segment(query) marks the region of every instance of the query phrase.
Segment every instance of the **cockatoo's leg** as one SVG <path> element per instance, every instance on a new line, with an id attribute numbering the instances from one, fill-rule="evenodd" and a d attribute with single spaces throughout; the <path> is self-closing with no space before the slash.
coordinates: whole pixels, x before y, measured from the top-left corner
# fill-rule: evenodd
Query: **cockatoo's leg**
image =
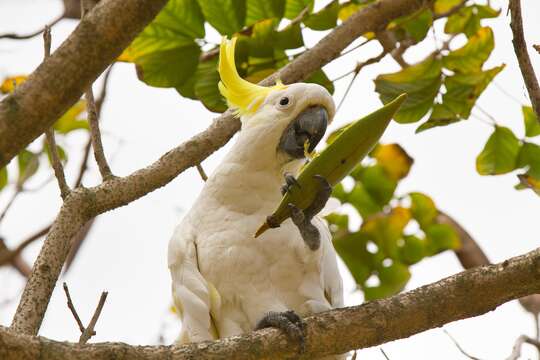
<path id="1" fill-rule="evenodd" d="M 274 327 L 282 330 L 292 339 L 300 343 L 300 351 L 301 353 L 305 351 L 305 324 L 301 318 L 294 311 L 290 310 L 289 311 L 279 312 L 269 312 L 256 324 L 255 330 L 271 327 Z"/>
<path id="2" fill-rule="evenodd" d="M 312 218 L 316 215 L 323 209 L 331 194 L 332 190 L 331 186 L 325 178 L 319 175 L 314 175 L 314 178 L 320 181 L 321 186 L 310 206 L 309 206 L 303 211 L 293 204 L 287 204 L 291 210 L 291 218 L 293 222 L 298 228 L 303 239 L 306 244 L 311 250 L 316 251 L 320 246 L 320 235 L 319 231 L 311 222 Z"/>

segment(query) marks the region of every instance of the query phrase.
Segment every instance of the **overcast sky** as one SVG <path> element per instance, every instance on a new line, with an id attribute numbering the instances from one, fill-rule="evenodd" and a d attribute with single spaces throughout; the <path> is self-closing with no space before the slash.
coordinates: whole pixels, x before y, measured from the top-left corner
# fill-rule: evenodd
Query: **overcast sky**
<path id="1" fill-rule="evenodd" d="M 60 281 L 67 281 L 77 308 L 85 324 L 89 320 L 102 290 L 109 290 L 109 296 L 92 341 L 122 341 L 134 344 L 154 344 L 162 331 L 170 342 L 178 333 L 179 323 L 168 311 L 170 304 L 170 279 L 166 263 L 167 243 L 174 227 L 193 202 L 203 185 L 197 171 L 189 169 L 168 185 L 129 205 L 100 216 L 71 269 Z M 383 142 L 399 142 L 415 160 L 411 173 L 400 185 L 398 192 L 421 191 L 433 197 L 439 207 L 453 216 L 469 231 L 494 262 L 532 250 L 539 246 L 538 226 L 540 199 L 530 191 L 515 191 L 516 176 L 480 177 L 475 170 L 475 160 L 491 131 L 491 126 L 475 118 L 454 125 L 414 134 L 417 124 L 407 125 L 392 124 L 383 137 Z M 151 163 L 168 150 L 207 127 L 216 115 L 207 111 L 200 103 L 182 98 L 173 90 L 148 87 L 137 79 L 132 64 L 117 64 L 113 70 L 108 98 L 103 110 L 102 127 L 104 145 L 114 173 L 122 176 Z M 524 134 L 520 103 L 527 103 L 526 94 L 513 52 L 505 1 L 491 1 L 493 7 L 502 9 L 503 15 L 487 23 L 494 28 L 496 46 L 487 66 L 508 65 L 479 100 L 480 107 L 490 113 L 499 124 L 510 127 L 520 137 Z M 515 302 L 511 302 L 486 315 L 450 324 L 445 327 L 469 353 L 484 359 L 502 359 L 509 355 L 514 341 L 521 333 L 534 334 L 533 319 Z M 42 192 L 22 195 L 1 225 L 0 232 L 11 246 L 48 223 L 54 218 L 61 204 L 56 184 L 52 181 Z M 62 10 L 61 1 L 0 0 L 0 33 L 33 31 L 57 16 Z M 382 346 L 391 359 L 464 359 L 440 328 Z M 381 106 L 372 81 L 376 74 L 398 70 L 397 65 L 388 58 L 379 64 L 363 69 L 335 120 L 333 128 L 366 114 Z M 30 73 L 42 60 L 42 41 L 40 37 L 27 41 L 0 40 L 0 77 Z M 59 340 L 78 340 L 78 328 L 66 306 L 62 286 L 56 287 L 40 334 Z M 414 266 L 408 290 L 461 271 L 460 266 L 452 253 L 445 253 Z M 325 67 L 331 79 L 351 69 L 355 63 L 377 54 L 380 48 L 375 44 L 371 44 Z M 540 43 L 540 1 L 522 0 L 525 30 L 528 43 Z M 18 296 L 24 284 L 20 276 L 10 269 L 2 268 L 0 272 L 0 300 Z M 74 179 L 86 133 L 70 135 L 64 142 L 70 156 L 66 172 L 69 179 Z M 63 41 L 76 25 L 75 21 L 63 20 L 52 29 L 53 50 Z M 342 266 L 347 304 L 359 304 L 362 299 L 346 269 Z M 418 49 L 405 55 L 409 62 L 420 60 L 431 49 L 434 40 L 431 34 Z M 207 172 L 211 173 L 228 149 L 228 145 L 202 163 Z M 0 309 L 0 324 L 8 325 L 14 313 L 17 300 Z M 361 359 L 385 359 L 377 348 L 360 351 Z M 37 254 L 42 243 L 35 243 L 23 253 L 29 263 Z M 340 101 L 348 81 L 343 79 L 336 84 L 335 101 Z M 93 163 L 91 174 L 85 178 L 85 185 L 97 185 L 96 167 Z M 307 37 L 307 45 L 313 45 L 326 32 L 310 32 Z M 10 189 L 0 193 L 0 210 L 10 196 Z M 533 64 L 540 74 L 540 55 L 531 53 Z M 30 183 L 37 185 L 47 177 L 43 175 Z M 535 354 L 531 349 L 526 349 L 525 355 Z M 485 118 L 477 109 L 474 114 Z"/>

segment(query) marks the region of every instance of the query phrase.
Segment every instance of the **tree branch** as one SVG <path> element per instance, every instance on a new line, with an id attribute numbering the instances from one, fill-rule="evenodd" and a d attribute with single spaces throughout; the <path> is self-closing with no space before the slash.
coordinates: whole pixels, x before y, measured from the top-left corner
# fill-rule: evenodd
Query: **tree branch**
<path id="1" fill-rule="evenodd" d="M 524 255 L 516 257 L 495 265 L 488 265 L 471 269 L 423 287 L 385 299 L 369 302 L 362 305 L 325 312 L 306 319 L 307 342 L 306 352 L 301 358 L 308 359 L 369 347 L 407 337 L 451 322 L 484 314 L 511 300 L 540 291 L 540 248 Z M 216 341 L 191 344 L 179 347 L 171 346 L 132 346 L 120 343 L 106 343 L 81 346 L 18 334 L 0 326 L 0 358 L 19 359 L 38 359 L 45 360 L 63 358 L 78 359 L 157 359 L 164 358 L 177 360 L 182 359 L 285 359 L 298 357 L 298 344 L 276 329 L 268 329 Z"/>
<path id="2" fill-rule="evenodd" d="M 463 268 L 466 269 L 470 269 L 479 266 L 491 264 L 489 260 L 483 251 L 477 243 L 472 237 L 459 223 L 446 213 L 439 211 L 437 218 L 438 223 L 450 225 L 457 233 L 460 239 L 461 244 L 460 248 L 454 251 Z"/>
<path id="3" fill-rule="evenodd" d="M 5 97 L 0 103 L 0 167 L 4 166 L 19 152 L 48 128 L 79 99 L 81 95 L 107 66 L 118 57 L 134 38 L 155 16 L 168 0 L 102 0 L 79 24 L 74 31 L 54 53 L 35 70 L 25 82 L 17 87 L 13 93 Z"/>
<path id="4" fill-rule="evenodd" d="M 514 47 L 514 51 L 516 55 L 523 78 L 527 89 L 532 106 L 539 122 L 540 122 L 540 87 L 529 56 L 523 30 L 521 10 L 521 4 L 520 0 L 510 0 L 509 7 L 511 14 L 511 29 L 513 34 L 513 38 L 512 42 Z"/>
<path id="5" fill-rule="evenodd" d="M 22 34 L 10 33 L 0 34 L 0 39 L 24 40 L 29 39 L 30 39 L 43 33 L 44 29 L 44 28 L 41 29 L 36 31 L 32 33 L 21 35 Z M 47 25 L 44 27 L 47 27 L 51 28 L 64 18 L 64 14 L 62 14 Z"/>
<path id="6" fill-rule="evenodd" d="M 95 187 L 74 189 L 66 199 L 33 267 L 32 273 L 25 288 L 11 326 L 13 330 L 26 334 L 36 334 L 40 326 L 53 290 L 70 247 L 70 241 L 85 223 L 97 215 L 127 204 L 165 185 L 186 169 L 201 163 L 204 159 L 227 143 L 240 127 L 240 121 L 228 111 L 214 120 L 209 128 L 164 155 L 154 163 L 125 177 L 111 179 Z M 285 83 L 292 83 L 303 79 L 336 57 L 353 41 L 364 33 L 381 29 L 391 20 L 412 13 L 422 7 L 431 4 L 433 0 L 381 0 L 360 10 L 331 32 L 316 45 L 291 62 L 279 71 L 262 81 L 261 85 L 273 84 L 278 77 Z M 103 8 L 111 4 L 118 4 L 118 0 L 110 0 L 99 3 L 93 11 L 81 21 L 81 25 L 88 19 L 95 19 L 98 14 L 109 17 Z M 0 140 L 4 135 L 2 131 L 2 110 L 0 102 Z M 133 2 L 126 2 L 122 2 L 121 12 Z M 29 79 L 20 86 L 30 83 L 26 89 L 36 82 Z M 140 0 L 136 3 L 145 3 L 149 0 Z M 0 154 L 3 147 L 0 141 Z M 49 58 L 54 58 L 58 51 Z"/>
<path id="7" fill-rule="evenodd" d="M 64 171 L 60 158 L 56 144 L 54 128 L 51 126 L 45 132 L 46 136 L 46 140 L 48 145 L 51 158 L 51 163 L 59 186 L 60 192 L 62 199 L 63 199 L 69 194 L 70 190 L 66 182 Z M 43 32 L 44 46 L 44 61 L 50 56 L 51 44 L 51 30 L 49 26 L 46 26 Z"/>
<path id="8" fill-rule="evenodd" d="M 537 341 L 525 335 L 522 335 L 517 338 L 513 348 L 513 350 L 511 354 L 506 360 L 516 360 L 520 358 L 521 354 L 521 350 L 522 346 L 526 343 L 532 345 L 539 351 L 540 351 L 540 342 Z"/>

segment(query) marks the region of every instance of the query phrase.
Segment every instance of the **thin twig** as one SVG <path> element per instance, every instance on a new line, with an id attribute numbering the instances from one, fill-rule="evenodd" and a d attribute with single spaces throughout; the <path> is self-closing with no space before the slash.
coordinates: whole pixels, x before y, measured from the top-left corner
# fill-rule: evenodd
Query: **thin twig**
<path id="1" fill-rule="evenodd" d="M 94 329 L 98 319 L 100 315 L 106 300 L 108 293 L 104 291 L 101 295 L 98 304 L 90 322 L 88 326 L 82 333 L 79 340 L 79 344 L 85 344 L 92 336 L 96 334 Z"/>
<path id="2" fill-rule="evenodd" d="M 363 62 L 357 64 L 354 70 L 354 74 L 347 87 L 343 96 L 338 105 L 336 109 L 336 113 L 338 112 L 344 102 L 352 87 L 354 81 L 358 75 L 361 70 L 366 66 L 378 62 L 383 58 L 389 53 L 386 51 L 382 51 L 380 54 Z"/>
<path id="3" fill-rule="evenodd" d="M 529 56 L 523 30 L 521 10 L 521 4 L 520 0 L 510 0 L 509 7 L 511 14 L 511 24 L 510 24 L 513 35 L 513 39 L 512 41 L 521 72 L 527 89 L 532 106 L 539 122 L 540 122 L 540 87 Z"/>
<path id="4" fill-rule="evenodd" d="M 0 39 L 24 40 L 29 39 L 30 39 L 43 33 L 44 29 L 43 28 L 39 30 L 29 34 L 19 35 L 21 34 L 12 33 L 0 34 Z M 62 15 L 53 20 L 52 22 L 45 26 L 50 28 L 57 24 L 58 22 L 64 18 L 64 14 L 62 14 Z"/>
<path id="5" fill-rule="evenodd" d="M 22 189 L 20 186 L 17 186 L 15 190 L 10 199 L 6 205 L 4 209 L 0 215 L 0 222 L 2 222 L 2 221 L 13 204 L 18 195 L 21 193 Z"/>
<path id="6" fill-rule="evenodd" d="M 538 45 L 533 45 L 533 47 L 540 55 L 540 45 L 536 44 Z"/>
<path id="7" fill-rule="evenodd" d="M 84 326 L 76 310 L 71 298 L 67 284 L 64 281 L 63 285 L 64 291 L 66 295 L 67 301 L 67 305 L 76 321 L 78 326 L 81 333 L 79 340 L 79 344 L 85 344 L 92 336 L 96 334 L 94 329 L 97 322 L 101 313 L 107 297 L 108 292 L 104 291 L 101 295 L 98 304 L 90 321 L 87 327 Z"/>
<path id="8" fill-rule="evenodd" d="M 51 127 L 45 131 L 46 139 L 51 157 L 51 163 L 59 186 L 62 199 L 64 199 L 69 195 L 70 189 L 66 182 L 64 171 L 60 157 L 58 151 L 55 138 L 54 129 L 55 128 Z M 49 26 L 46 26 L 43 33 L 44 45 L 44 59 L 46 59 L 50 56 L 51 42 L 51 31 Z"/>
<path id="9" fill-rule="evenodd" d="M 521 106 L 523 106 L 523 102 L 519 99 L 514 96 L 509 92 L 502 86 L 497 82 L 494 79 L 492 82 L 499 91 L 505 95 L 510 99 Z"/>
<path id="10" fill-rule="evenodd" d="M 354 82 L 354 81 L 358 75 L 358 72 L 355 71 L 353 76 L 348 84 L 344 94 L 339 103 L 336 109 L 336 113 L 338 112 L 345 100 L 351 89 Z"/>
<path id="11" fill-rule="evenodd" d="M 386 360 L 390 360 L 386 353 L 385 352 L 381 347 L 380 349 L 381 353 L 382 353 Z"/>
<path id="12" fill-rule="evenodd" d="M 92 89 L 90 88 L 86 91 L 85 96 L 87 103 L 88 121 L 89 123 L 92 146 L 94 150 L 94 156 L 100 172 L 104 180 L 107 180 L 113 176 L 110 168 L 105 157 L 102 143 L 100 130 L 99 128 L 97 112 Z"/>
<path id="13" fill-rule="evenodd" d="M 348 50 L 345 51 L 340 54 L 339 57 L 345 56 L 346 55 L 354 51 L 370 42 L 370 41 L 374 39 L 370 38 L 363 41 L 357 45 Z"/>
<path id="14" fill-rule="evenodd" d="M 525 335 L 522 335 L 517 338 L 513 348 L 513 350 L 510 356 L 505 359 L 508 360 L 518 360 L 521 355 L 521 350 L 522 346 L 526 343 L 535 346 L 540 352 L 540 342 L 537 341 Z"/>
<path id="15" fill-rule="evenodd" d="M 496 119 L 485 110 L 477 103 L 475 103 L 475 108 L 476 108 L 482 113 L 490 119 L 492 123 L 492 125 L 496 125 L 497 123 Z"/>
<path id="16" fill-rule="evenodd" d="M 447 330 L 443 328 L 443 332 L 448 336 L 455 345 L 460 352 L 465 356 L 472 360 L 480 360 L 480 359 L 471 355 L 464 351 L 464 350 L 460 345 L 450 334 Z"/>
<path id="17" fill-rule="evenodd" d="M 103 180 L 107 180 L 113 177 L 111 170 L 108 164 L 104 153 L 98 119 L 98 113 L 92 89 L 92 85 L 91 84 L 85 93 L 85 97 L 87 102 L 87 110 L 92 146 L 94 150 L 94 156 Z M 89 10 L 86 6 L 86 0 L 81 0 L 81 18 L 83 18 L 87 10 Z"/>
<path id="18" fill-rule="evenodd" d="M 200 163 L 196 165 L 197 171 L 198 171 L 200 176 L 201 176 L 202 180 L 206 182 L 208 178 L 208 177 L 205 172 Z"/>
<path id="19" fill-rule="evenodd" d="M 13 263 L 19 256 L 22 251 L 29 245 L 47 234 L 51 227 L 51 225 L 49 225 L 44 228 L 40 230 L 23 241 L 13 250 L 5 249 L 4 251 L 0 251 L 0 266 L 4 265 L 10 262 Z"/>
<path id="20" fill-rule="evenodd" d="M 67 305 L 76 321 L 80 331 L 81 331 L 82 334 L 85 330 L 85 328 L 76 310 L 72 301 L 68 287 L 66 282 L 63 283 L 63 287 L 67 300 Z"/>

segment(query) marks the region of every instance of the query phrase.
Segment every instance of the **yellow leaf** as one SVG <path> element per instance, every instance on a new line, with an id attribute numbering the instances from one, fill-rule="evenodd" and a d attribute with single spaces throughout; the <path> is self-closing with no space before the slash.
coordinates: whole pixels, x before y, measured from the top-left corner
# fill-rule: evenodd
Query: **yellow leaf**
<path id="1" fill-rule="evenodd" d="M 28 76 L 24 75 L 17 75 L 19 76 L 14 76 L 5 78 L 0 86 L 0 92 L 4 94 L 10 93 L 14 91 L 15 86 L 19 85 L 26 80 Z"/>
<path id="2" fill-rule="evenodd" d="M 395 180 L 399 180 L 407 176 L 414 161 L 399 144 L 380 144 L 372 151 L 371 157 L 375 158 L 378 162 L 385 170 L 390 177 Z"/>

